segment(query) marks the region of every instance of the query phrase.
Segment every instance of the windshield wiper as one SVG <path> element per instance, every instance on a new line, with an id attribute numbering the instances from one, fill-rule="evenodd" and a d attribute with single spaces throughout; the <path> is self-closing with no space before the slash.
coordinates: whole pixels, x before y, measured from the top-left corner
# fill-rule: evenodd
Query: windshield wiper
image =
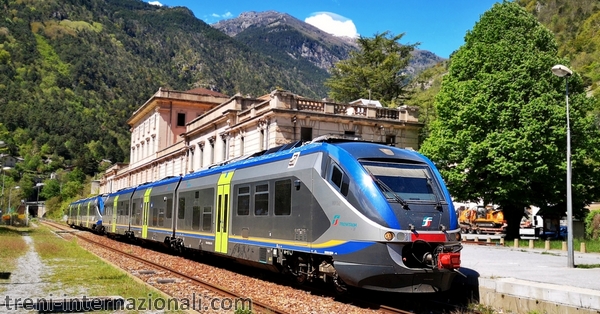
<path id="1" fill-rule="evenodd" d="M 378 184 L 385 190 L 392 195 L 397 202 L 401 204 L 403 209 L 408 210 L 409 210 L 408 203 L 403 199 L 394 191 L 382 181 L 375 176 L 368 170 L 367 170 L 371 176 L 374 181 Z"/>
<path id="2" fill-rule="evenodd" d="M 437 194 L 436 190 L 433 185 L 432 180 L 429 176 L 425 170 L 422 170 L 426 178 L 426 180 L 428 185 L 431 189 L 434 196 L 436 200 L 436 207 L 435 207 L 437 210 L 442 211 L 443 209 L 440 197 Z"/>

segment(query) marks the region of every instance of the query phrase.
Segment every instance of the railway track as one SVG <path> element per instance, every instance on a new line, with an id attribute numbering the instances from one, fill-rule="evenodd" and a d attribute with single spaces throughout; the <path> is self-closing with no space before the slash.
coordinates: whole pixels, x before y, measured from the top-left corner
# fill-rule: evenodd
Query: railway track
<path id="1" fill-rule="evenodd" d="M 190 281 L 203 288 L 210 291 L 223 298 L 227 298 L 231 300 L 242 300 L 247 298 L 220 287 L 187 275 L 179 271 L 153 262 L 114 248 L 74 233 L 72 234 L 80 239 L 107 250 L 120 254 L 129 258 L 147 265 L 150 267 L 161 270 L 180 278 Z M 260 313 L 288 314 L 288 312 L 275 306 L 252 300 L 251 305 L 251 310 Z M 49 226 L 63 231 L 72 229 L 63 225 L 47 221 L 41 222 Z"/>
<path id="2" fill-rule="evenodd" d="M 81 231 L 82 234 L 77 234 L 80 232 L 71 232 L 74 230 L 68 226 L 48 221 L 41 222 L 57 230 L 67 231 L 77 238 L 94 245 L 126 257 L 144 264 L 151 268 L 165 272 L 179 278 L 190 281 L 202 288 L 208 290 L 221 297 L 235 300 L 238 299 L 249 299 L 244 296 L 237 294 L 225 289 L 186 274 L 180 271 L 153 262 L 140 257 L 93 240 L 83 235 L 90 233 L 86 231 Z M 377 303 L 373 303 L 367 300 L 360 300 L 357 298 L 353 300 L 339 301 L 343 303 L 350 304 L 360 303 L 365 310 L 372 310 L 379 313 L 395 313 L 408 314 L 413 312 Z M 289 312 L 275 305 L 271 305 L 257 301 L 252 298 L 252 311 L 256 313 L 289 313 Z M 322 290 L 307 289 L 313 293 L 332 296 L 331 291 L 327 292 Z"/>

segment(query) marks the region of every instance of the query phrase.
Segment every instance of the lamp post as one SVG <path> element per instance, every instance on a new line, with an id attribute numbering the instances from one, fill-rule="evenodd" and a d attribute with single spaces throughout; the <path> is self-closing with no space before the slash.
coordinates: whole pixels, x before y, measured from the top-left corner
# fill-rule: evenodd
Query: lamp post
<path id="1" fill-rule="evenodd" d="M 37 194 L 36 205 L 39 206 L 39 192 L 40 194 L 41 188 L 46 184 L 42 183 L 37 183 L 36 186 L 37 190 Z"/>
<path id="2" fill-rule="evenodd" d="M 1 213 L 3 209 L 4 193 L 5 175 L 5 171 L 12 169 L 11 167 L 2 167 L 2 189 L 1 193 L 2 201 L 0 207 L 0 211 Z"/>
<path id="3" fill-rule="evenodd" d="M 11 193 L 12 189 L 18 189 L 21 187 L 19 186 L 14 186 L 16 187 L 11 187 L 9 190 L 9 202 L 8 206 L 9 204 L 8 208 L 10 211 L 11 205 L 10 207 L 11 199 Z"/>
<path id="4" fill-rule="evenodd" d="M 568 250 L 567 254 L 568 260 L 568 267 L 573 269 L 574 265 L 573 236 L 573 228 L 572 205 L 571 178 L 571 148 L 570 129 L 569 108 L 568 85 L 568 78 L 572 75 L 572 71 L 567 67 L 563 65 L 555 65 L 552 69 L 553 74 L 559 77 L 565 77 L 566 95 L 566 99 L 567 139 L 567 151 L 566 155 L 567 161 L 567 246 Z"/>

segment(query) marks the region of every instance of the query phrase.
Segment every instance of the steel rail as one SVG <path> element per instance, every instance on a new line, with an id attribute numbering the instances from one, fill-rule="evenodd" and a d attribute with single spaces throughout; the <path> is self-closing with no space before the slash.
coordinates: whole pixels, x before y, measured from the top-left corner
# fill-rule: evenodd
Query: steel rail
<path id="1" fill-rule="evenodd" d="M 170 268 L 128 253 L 103 244 L 74 233 L 72 234 L 78 238 L 103 248 L 123 255 L 129 258 L 140 262 L 152 267 L 160 269 L 174 274 L 184 279 L 191 280 L 201 287 L 212 291 L 222 296 L 235 299 L 236 298 L 245 298 L 226 289 L 209 283 L 176 270 Z M 252 301 L 252 310 L 261 313 L 288 314 L 288 312 L 274 306 L 253 300 Z M 61 230 L 70 230 L 70 228 L 48 221 L 41 221 L 45 224 Z"/>

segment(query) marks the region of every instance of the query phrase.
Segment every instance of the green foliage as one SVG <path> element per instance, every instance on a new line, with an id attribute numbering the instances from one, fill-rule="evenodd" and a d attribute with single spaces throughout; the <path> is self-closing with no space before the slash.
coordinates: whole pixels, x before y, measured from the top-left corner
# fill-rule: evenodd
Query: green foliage
<path id="1" fill-rule="evenodd" d="M 599 71 L 600 45 L 600 3 L 595 0 L 580 0 L 576 1 L 556 0 L 518 0 L 517 3 L 524 7 L 537 18 L 540 22 L 553 31 L 559 44 L 559 55 L 569 60 L 573 70 L 577 71 L 583 78 L 586 86 L 590 87 L 590 92 L 596 95 L 600 91 L 599 87 L 600 81 Z"/>
<path id="2" fill-rule="evenodd" d="M 565 211 L 566 175 L 565 80 L 554 76 L 550 70 L 555 64 L 564 63 L 558 56 L 557 46 L 552 34 L 523 9 L 513 2 L 503 2 L 482 15 L 481 19 L 465 37 L 465 44 L 452 57 L 449 68 L 435 101 L 438 118 L 432 125 L 431 135 L 423 144 L 422 151 L 439 166 L 453 196 L 458 200 L 477 200 L 502 205 L 506 216 L 520 216 L 525 206 L 534 205 L 561 215 Z M 593 118 L 586 114 L 591 110 L 593 101 L 585 96 L 581 77 L 575 76 L 569 79 L 570 109 L 572 140 L 574 215 L 581 217 L 584 206 L 599 196 L 597 187 L 600 182 L 598 141 L 600 134 L 593 124 Z"/>
<path id="3" fill-rule="evenodd" d="M 376 99 L 388 106 L 397 106 L 405 95 L 408 82 L 408 75 L 402 72 L 408 65 L 411 56 L 410 52 L 419 44 L 403 45 L 399 43 L 404 34 L 394 35 L 389 32 L 377 34 L 372 38 L 364 37 L 358 38 L 359 51 L 350 52 L 350 58 L 338 62 L 331 71 L 332 75 L 324 84 L 330 88 L 329 96 L 338 101 L 347 102 L 361 98 L 370 99 Z"/>
<path id="4" fill-rule="evenodd" d="M 44 186 L 40 192 L 40 196 L 45 199 L 49 199 L 51 198 L 60 196 L 61 190 L 61 183 L 57 180 L 52 179 L 44 182 Z"/>
<path id="5" fill-rule="evenodd" d="M 595 210 L 591 211 L 586 215 L 584 223 L 585 223 L 586 236 L 591 239 L 598 239 L 600 236 L 600 210 Z"/>
<path id="6" fill-rule="evenodd" d="M 75 181 L 68 181 L 67 183 L 63 185 L 61 195 L 62 195 L 64 199 L 72 199 L 79 195 L 83 189 L 83 184 L 79 182 Z"/>
<path id="7" fill-rule="evenodd" d="M 437 114 L 435 110 L 434 101 L 437 94 L 439 93 L 443 76 L 447 71 L 447 62 L 441 62 L 434 66 L 425 70 L 417 75 L 411 82 L 411 88 L 412 94 L 411 98 L 406 100 L 405 104 L 411 106 L 415 106 L 419 107 L 419 122 L 423 123 L 424 127 L 420 130 L 419 139 L 420 144 L 429 137 L 430 127 L 431 123 L 437 118 Z"/>
<path id="8" fill-rule="evenodd" d="M 126 122 L 132 113 L 161 87 L 180 90 L 212 86 L 229 95 L 237 93 L 260 95 L 271 92 L 277 84 L 300 94 L 321 97 L 326 95 L 322 83 L 326 75 L 323 70 L 314 74 L 314 67 L 304 67 L 291 70 L 285 60 L 267 57 L 230 38 L 198 19 L 188 10 L 181 7 L 171 8 L 154 6 L 138 0 L 104 1 L 49 0 L 45 1 L 5 1 L 0 7 L 0 120 L 10 135 L 8 139 L 0 132 L 0 138 L 9 144 L 8 152 L 28 160 L 22 169 L 44 174 L 72 164 L 89 176 L 98 172 L 101 160 L 124 161 L 128 159 L 130 134 Z M 43 163 L 49 157 L 52 163 Z"/>

